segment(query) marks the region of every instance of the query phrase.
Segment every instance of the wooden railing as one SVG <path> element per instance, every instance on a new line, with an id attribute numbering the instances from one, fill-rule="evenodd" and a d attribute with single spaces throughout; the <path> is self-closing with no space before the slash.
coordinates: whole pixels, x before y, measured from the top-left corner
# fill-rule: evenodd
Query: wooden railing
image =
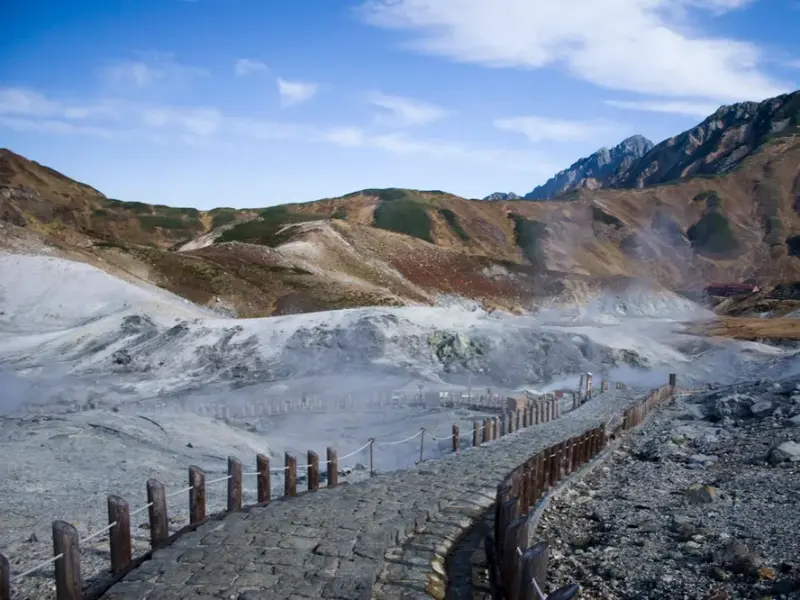
<path id="1" fill-rule="evenodd" d="M 671 397 L 676 393 L 676 377 L 671 373 L 669 384 L 652 391 L 639 403 L 625 411 L 622 423 L 614 432 L 607 431 L 607 423 L 586 431 L 582 434 L 559 442 L 537 453 L 517 468 L 498 486 L 496 498 L 494 529 L 485 539 L 485 548 L 489 570 L 489 577 L 494 599 L 506 600 L 569 600 L 577 597 L 580 587 L 577 583 L 563 587 L 545 596 L 544 592 L 549 558 L 549 545 L 543 541 L 529 545 L 533 516 L 537 506 L 558 483 L 602 453 L 607 446 L 610 434 L 615 437 L 622 431 L 630 430 L 642 422 L 648 413 Z"/>
<path id="2" fill-rule="evenodd" d="M 100 537 L 108 537 L 110 556 L 110 573 L 117 581 L 147 556 L 134 560 L 132 549 L 131 517 L 144 511 L 148 512 L 151 552 L 167 545 L 178 535 L 194 529 L 208 519 L 206 503 L 207 486 L 227 482 L 227 501 L 225 510 L 215 516 L 243 509 L 243 478 L 253 476 L 257 481 L 257 505 L 264 506 L 273 499 L 271 473 L 284 473 L 284 498 L 298 495 L 298 472 L 306 471 L 307 492 L 320 490 L 320 467 L 325 467 L 326 487 L 337 487 L 340 461 L 359 453 L 369 451 L 369 473 L 374 474 L 374 445 L 405 443 L 419 438 L 420 462 L 423 458 L 426 430 L 422 429 L 404 440 L 383 441 L 370 438 L 364 445 L 340 458 L 335 448 L 328 447 L 326 461 L 321 461 L 315 452 L 308 450 L 306 464 L 298 466 L 296 457 L 286 453 L 282 467 L 271 467 L 270 458 L 262 454 L 256 456 L 255 472 L 244 472 L 242 461 L 229 456 L 226 475 L 208 481 L 204 471 L 199 466 L 188 466 L 188 487 L 168 493 L 162 483 L 153 478 L 146 482 L 147 504 L 132 511 L 128 502 L 116 495 L 107 496 L 108 525 L 81 539 L 74 525 L 60 520 L 52 522 L 53 556 L 37 565 L 12 576 L 9 560 L 0 553 L 0 600 L 10 600 L 12 583 L 54 564 L 56 600 L 80 600 L 84 599 L 81 566 L 81 544 Z M 478 446 L 521 429 L 560 418 L 560 401 L 552 394 L 545 394 L 534 400 L 528 400 L 523 410 L 504 412 L 500 415 L 473 422 L 472 445 Z M 171 536 L 169 526 L 168 499 L 188 493 L 189 524 Z M 462 438 L 458 425 L 453 423 L 451 436 L 439 437 L 428 434 L 434 441 L 452 440 L 452 452 L 459 452 Z M 503 403 L 491 401 L 488 405 L 502 411 Z"/>

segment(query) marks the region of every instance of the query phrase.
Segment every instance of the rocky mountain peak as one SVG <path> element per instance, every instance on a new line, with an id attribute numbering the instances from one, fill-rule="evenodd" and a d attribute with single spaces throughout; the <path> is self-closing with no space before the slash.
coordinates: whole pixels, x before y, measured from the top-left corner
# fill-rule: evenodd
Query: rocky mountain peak
<path id="1" fill-rule="evenodd" d="M 800 131 L 800 91 L 768 99 L 762 102 L 749 101 L 723 106 L 696 126 L 664 141 L 654 147 L 628 168 L 617 172 L 605 185 L 612 187 L 634 188 L 668 182 L 696 175 L 720 174 L 730 171 L 770 139 Z"/>
<path id="2" fill-rule="evenodd" d="M 505 201 L 518 200 L 523 198 L 513 192 L 503 193 L 505 192 L 495 192 L 483 198 L 483 200 L 488 201 Z"/>
<path id="3" fill-rule="evenodd" d="M 642 135 L 634 135 L 624 140 L 612 148 L 602 147 L 589 156 L 577 161 L 568 168 L 558 173 L 544 184 L 537 187 L 529 193 L 525 195 L 525 199 L 534 200 L 544 200 L 553 198 L 573 189 L 584 187 L 594 189 L 598 187 L 604 187 L 607 181 L 621 171 L 626 169 L 635 161 L 642 157 L 653 148 L 653 143 Z"/>

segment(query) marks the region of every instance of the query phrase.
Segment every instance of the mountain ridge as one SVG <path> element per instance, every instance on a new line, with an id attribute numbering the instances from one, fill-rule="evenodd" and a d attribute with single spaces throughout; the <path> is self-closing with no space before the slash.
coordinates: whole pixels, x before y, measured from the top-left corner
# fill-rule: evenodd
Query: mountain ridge
<path id="1" fill-rule="evenodd" d="M 786 122 L 787 98 L 779 98 L 776 107 L 762 114 L 758 127 L 735 122 L 736 140 L 758 140 L 743 157 L 736 144 L 719 146 L 720 156 L 730 149 L 739 162 L 723 172 L 635 188 L 607 187 L 574 189 L 569 196 L 541 202 L 526 200 L 470 200 L 438 190 L 364 189 L 341 197 L 255 209 L 216 208 L 209 211 L 111 199 L 94 189 L 7 150 L 0 153 L 0 249 L 38 248 L 158 285 L 200 304 L 244 316 L 262 316 L 372 305 L 436 304 L 450 295 L 476 301 L 487 307 L 520 312 L 557 299 L 581 298 L 595 290 L 630 279 L 643 279 L 675 291 L 699 291 L 710 282 L 752 280 L 763 286 L 800 280 L 800 134 L 787 125 L 769 125 L 770 114 Z"/>
<path id="2" fill-rule="evenodd" d="M 628 137 L 610 149 L 603 147 L 590 155 L 579 159 L 567 168 L 557 173 L 544 184 L 538 186 L 523 197 L 528 200 L 548 200 L 578 188 L 596 189 L 601 187 L 617 173 L 625 170 L 638 159 L 645 155 L 654 145 L 651 141 L 639 134 Z"/>

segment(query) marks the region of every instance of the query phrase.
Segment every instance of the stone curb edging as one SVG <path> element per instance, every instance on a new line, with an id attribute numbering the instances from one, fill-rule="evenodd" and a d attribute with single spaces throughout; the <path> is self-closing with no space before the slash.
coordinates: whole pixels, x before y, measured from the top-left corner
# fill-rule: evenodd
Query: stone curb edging
<path id="1" fill-rule="evenodd" d="M 431 525 L 424 526 L 406 538 L 400 546 L 391 549 L 385 556 L 386 565 L 378 579 L 373 597 L 378 600 L 398 600 L 410 597 L 427 597 L 441 600 L 445 598 L 447 586 L 446 561 L 455 544 L 485 518 L 489 508 L 495 504 L 497 488 L 483 488 L 467 501 L 447 506 L 439 514 L 444 519 L 436 518 Z M 606 462 L 638 426 L 626 430 L 622 424 L 612 427 L 607 436 L 608 443 L 601 453 L 549 490 L 532 511 L 529 522 L 529 540 L 533 540 L 539 523 L 551 500 Z M 619 412 L 617 416 L 641 402 L 641 398 L 626 407 L 616 407 Z"/>
<path id="2" fill-rule="evenodd" d="M 604 415 L 581 415 L 582 412 L 595 412 L 591 401 L 565 415 L 560 421 L 542 425 L 518 434 L 532 439 L 533 443 L 511 463 L 506 462 L 504 470 L 496 469 L 504 475 L 492 478 L 491 485 L 472 490 L 443 508 L 428 521 L 387 552 L 384 558 L 385 564 L 373 588 L 373 598 L 377 600 L 398 600 L 406 598 L 445 598 L 447 584 L 445 562 L 450 552 L 460 538 L 480 521 L 495 503 L 498 484 L 531 455 L 548 446 L 550 440 L 555 442 L 580 433 L 605 421 L 613 424 L 615 430 L 621 429 L 621 418 L 624 412 L 642 401 L 642 397 L 624 397 Z M 485 452 L 501 452 L 500 446 L 494 444 L 483 448 Z M 567 423 L 570 417 L 574 418 L 574 424 Z M 600 397 L 592 402 L 601 402 Z M 592 461 L 585 466 L 596 463 Z"/>

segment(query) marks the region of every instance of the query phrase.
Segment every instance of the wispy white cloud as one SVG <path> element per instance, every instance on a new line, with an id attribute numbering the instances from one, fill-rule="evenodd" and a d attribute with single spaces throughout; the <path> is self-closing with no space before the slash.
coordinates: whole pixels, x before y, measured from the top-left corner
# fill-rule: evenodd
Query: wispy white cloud
<path id="1" fill-rule="evenodd" d="M 318 86 L 315 83 L 295 81 L 289 81 L 279 77 L 276 80 L 282 106 L 287 107 L 303 103 L 309 100 L 315 96 L 318 90 Z"/>
<path id="2" fill-rule="evenodd" d="M 403 97 L 389 95 L 379 92 L 372 92 L 367 99 L 373 105 L 383 110 L 376 118 L 376 123 L 398 126 L 404 126 L 423 125 L 446 117 L 450 114 L 445 109 L 430 103 Z"/>
<path id="3" fill-rule="evenodd" d="M 114 103 L 107 101 L 77 104 L 55 101 L 34 90 L 16 87 L 0 87 L 0 115 L 11 115 L 31 117 L 62 117 L 75 120 L 114 116 L 119 112 L 119 107 Z"/>
<path id="4" fill-rule="evenodd" d="M 106 99 L 83 104 L 62 102 L 31 90 L 0 87 L 0 128 L 51 135 L 82 135 L 108 139 L 135 139 L 158 143 L 179 143 L 195 145 L 225 145 L 247 141 L 262 142 L 281 140 L 327 144 L 350 149 L 367 148 L 402 156 L 421 156 L 439 160 L 448 160 L 480 165 L 487 165 L 525 172 L 555 169 L 546 156 L 530 151 L 491 147 L 449 140 L 413 137 L 401 132 L 374 131 L 370 129 L 346 125 L 323 126 L 270 120 L 227 114 L 214 107 L 187 107 Z"/>
<path id="5" fill-rule="evenodd" d="M 254 73 L 261 73 L 266 72 L 270 69 L 263 61 L 245 58 L 240 58 L 235 61 L 234 68 L 236 74 L 240 76 L 248 75 Z"/>
<path id="6" fill-rule="evenodd" d="M 536 143 L 544 141 L 563 142 L 570 142 L 591 141 L 612 134 L 621 134 L 624 130 L 623 126 L 612 122 L 601 120 L 586 121 L 574 120 L 567 120 L 537 116 L 519 116 L 515 117 L 503 118 L 494 120 L 494 126 L 501 131 L 522 134 L 532 143 Z"/>
<path id="7" fill-rule="evenodd" d="M 557 2 L 546 0 L 365 0 L 358 12 L 365 21 L 375 26 L 412 32 L 405 46 L 415 51 L 495 68 L 534 69 L 564 65 L 573 76 L 606 88 L 672 97 L 699 97 L 723 101 L 758 100 L 787 91 L 792 85 L 776 80 L 759 67 L 764 52 L 755 44 L 728 38 L 697 34 L 698 20 L 687 23 L 687 15 L 697 16 L 699 10 L 718 13 L 743 7 L 747 0 L 615 0 L 607 3 L 594 0 L 564 0 Z"/>
<path id="8" fill-rule="evenodd" d="M 176 61 L 174 55 L 167 53 L 150 52 L 141 54 L 138 60 L 125 59 L 113 61 L 100 69 L 101 79 L 110 87 L 116 89 L 125 88 L 139 90 L 150 88 L 157 84 L 161 86 L 184 86 L 199 77 L 204 77 L 209 74 L 205 69 L 181 64 Z"/>
<path id="9" fill-rule="evenodd" d="M 610 106 L 623 109 L 653 112 L 665 113 L 704 118 L 712 114 L 719 108 L 719 104 L 704 102 L 676 101 L 636 101 L 606 100 L 605 103 Z"/>
<path id="10" fill-rule="evenodd" d="M 63 120 L 46 118 L 40 119 L 25 117 L 14 117 L 0 116 L 0 127 L 16 131 L 63 135 L 85 135 L 107 139 L 112 139 L 124 136 L 125 132 L 121 130 L 114 130 L 96 126 L 77 124 Z"/>

